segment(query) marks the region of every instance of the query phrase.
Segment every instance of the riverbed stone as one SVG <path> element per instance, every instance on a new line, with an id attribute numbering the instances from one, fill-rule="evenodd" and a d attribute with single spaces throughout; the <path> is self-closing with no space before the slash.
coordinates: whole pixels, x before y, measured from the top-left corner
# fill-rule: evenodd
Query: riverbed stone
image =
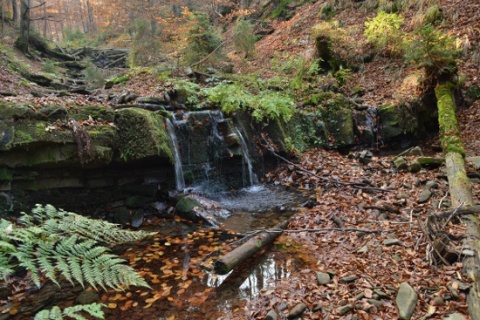
<path id="1" fill-rule="evenodd" d="M 290 310 L 289 309 L 288 319 L 292 319 L 297 317 L 303 313 L 306 309 L 307 308 L 306 304 L 302 303 L 299 303 Z"/>
<path id="2" fill-rule="evenodd" d="M 391 296 L 379 289 L 375 289 L 373 290 L 376 295 L 380 298 L 385 299 L 389 299 L 390 297 Z"/>
<path id="3" fill-rule="evenodd" d="M 403 282 L 400 286 L 396 299 L 396 303 L 399 311 L 399 318 L 407 320 L 411 318 L 415 309 L 418 298 L 418 296 L 414 289 L 406 282 Z"/>
<path id="4" fill-rule="evenodd" d="M 378 308 L 382 306 L 382 302 L 381 300 L 373 299 L 368 299 L 367 302 L 373 305 Z"/>
<path id="5" fill-rule="evenodd" d="M 267 314 L 265 318 L 265 320 L 277 320 L 278 318 L 278 316 L 275 310 L 271 309 L 273 310 L 270 310 Z"/>
<path id="6" fill-rule="evenodd" d="M 318 272 L 316 273 L 317 277 L 317 281 L 318 285 L 325 285 L 329 283 L 330 283 L 331 279 L 329 274 L 328 273 Z"/>
<path id="7" fill-rule="evenodd" d="M 472 163 L 475 169 L 478 170 L 480 169 L 480 156 L 475 156 L 473 157 L 467 157 L 466 159 L 467 161 Z"/>
<path id="8" fill-rule="evenodd" d="M 393 159 L 393 162 L 395 166 L 398 170 L 403 170 L 408 168 L 408 165 L 406 159 L 402 157 L 397 157 Z"/>

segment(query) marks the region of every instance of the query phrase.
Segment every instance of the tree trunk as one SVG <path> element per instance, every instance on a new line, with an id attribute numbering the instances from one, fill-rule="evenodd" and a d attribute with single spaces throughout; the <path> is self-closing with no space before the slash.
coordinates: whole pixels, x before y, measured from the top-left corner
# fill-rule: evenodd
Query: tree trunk
<path id="1" fill-rule="evenodd" d="M 453 207 L 468 206 L 473 205 L 473 199 L 470 181 L 466 173 L 464 158 L 465 154 L 463 143 L 461 139 L 455 114 L 455 104 L 452 91 L 453 84 L 448 83 L 439 83 L 435 89 L 439 119 L 441 144 L 445 154 L 448 181 L 452 204 Z M 465 216 L 463 222 L 466 226 L 467 232 L 463 245 L 463 249 L 469 249 L 475 254 L 472 256 L 465 256 L 463 260 L 464 271 L 472 284 L 467 297 L 467 302 L 470 316 L 474 320 L 480 320 L 480 275 L 478 271 L 478 266 L 480 266 L 480 233 L 479 220 L 477 214 L 472 213 Z"/>
<path id="2" fill-rule="evenodd" d="M 18 7 L 17 0 L 13 0 L 11 1 L 12 7 L 12 19 L 14 23 L 18 21 L 19 20 Z"/>
<path id="3" fill-rule="evenodd" d="M 90 33 L 96 29 L 93 12 L 92 9 L 90 2 L 90 0 L 86 0 L 86 6 L 88 21 L 88 27 Z"/>
<path id="4" fill-rule="evenodd" d="M 20 36 L 17 40 L 16 44 L 17 48 L 23 52 L 28 52 L 29 43 L 30 19 L 30 11 L 29 0 L 21 0 L 20 14 Z"/>
<path id="5" fill-rule="evenodd" d="M 278 230 L 284 230 L 287 226 L 289 221 L 287 220 L 276 225 L 274 228 L 264 231 L 250 239 L 246 242 L 227 254 L 222 257 L 215 262 L 215 271 L 219 274 L 225 274 L 229 272 L 233 269 L 264 248 L 272 243 L 282 232 Z"/>

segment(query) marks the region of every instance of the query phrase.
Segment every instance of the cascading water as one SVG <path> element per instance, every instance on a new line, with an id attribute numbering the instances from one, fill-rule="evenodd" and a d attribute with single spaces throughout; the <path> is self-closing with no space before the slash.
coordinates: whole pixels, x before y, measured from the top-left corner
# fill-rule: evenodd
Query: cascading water
<path id="1" fill-rule="evenodd" d="M 256 175 L 253 171 L 253 167 L 250 159 L 247 145 L 245 140 L 240 130 L 235 126 L 234 128 L 238 137 L 244 161 L 247 167 L 249 179 L 250 186 L 252 186 L 258 183 L 258 179 Z"/>
<path id="2" fill-rule="evenodd" d="M 182 162 L 181 160 L 179 146 L 175 132 L 175 128 L 169 118 L 166 120 L 167 130 L 169 135 L 172 143 L 172 147 L 174 155 L 174 163 L 176 182 L 176 187 L 177 191 L 183 191 L 185 188 L 185 182 L 184 178 Z"/>

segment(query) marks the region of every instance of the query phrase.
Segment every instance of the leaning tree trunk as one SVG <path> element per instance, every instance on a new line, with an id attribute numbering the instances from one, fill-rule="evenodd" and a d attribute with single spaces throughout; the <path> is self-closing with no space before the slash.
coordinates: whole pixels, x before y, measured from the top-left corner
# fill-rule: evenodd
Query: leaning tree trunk
<path id="1" fill-rule="evenodd" d="M 21 0 L 20 13 L 20 36 L 17 40 L 16 44 L 17 48 L 24 52 L 28 52 L 29 45 L 29 41 L 30 23 L 31 22 L 30 17 L 30 11 L 29 0 Z"/>
<path id="2" fill-rule="evenodd" d="M 455 104 L 452 91 L 453 84 L 447 82 L 445 83 L 439 83 L 435 89 L 435 93 L 437 100 L 441 142 L 445 155 L 448 181 L 452 204 L 453 207 L 468 206 L 473 206 L 473 199 L 470 181 L 466 173 L 464 158 L 465 154 L 464 146 L 461 139 L 455 113 Z M 479 272 L 480 260 L 480 226 L 477 214 L 473 213 L 464 216 L 464 223 L 467 229 L 467 233 L 464 242 L 464 248 L 469 248 L 475 253 L 471 256 L 465 256 L 463 260 L 464 270 L 472 284 L 467 298 L 467 302 L 470 316 L 474 320 L 480 320 L 480 276 Z"/>

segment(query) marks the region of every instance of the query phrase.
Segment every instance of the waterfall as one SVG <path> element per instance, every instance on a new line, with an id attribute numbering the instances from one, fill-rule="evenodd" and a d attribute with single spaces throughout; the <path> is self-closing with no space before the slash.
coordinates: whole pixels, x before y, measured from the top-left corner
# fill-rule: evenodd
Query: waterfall
<path id="1" fill-rule="evenodd" d="M 235 126 L 234 128 L 239 139 L 239 141 L 244 161 L 246 163 L 248 171 L 250 187 L 258 183 L 258 179 L 256 175 L 253 171 L 253 167 L 250 159 L 247 145 L 245 140 L 240 130 Z"/>
<path id="2" fill-rule="evenodd" d="M 169 134 L 172 143 L 172 147 L 174 155 L 174 163 L 176 182 L 176 189 L 179 191 L 183 191 L 185 188 L 185 183 L 182 164 L 179 147 L 177 139 L 175 132 L 175 129 L 171 121 L 167 118 L 166 122 L 168 134 Z"/>

